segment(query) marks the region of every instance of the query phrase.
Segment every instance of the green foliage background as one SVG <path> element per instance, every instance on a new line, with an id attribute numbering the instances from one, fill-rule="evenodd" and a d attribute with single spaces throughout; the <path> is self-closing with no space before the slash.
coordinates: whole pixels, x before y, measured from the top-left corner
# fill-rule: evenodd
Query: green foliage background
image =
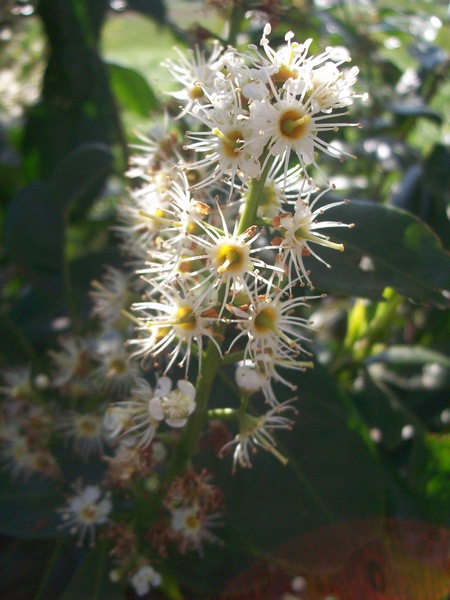
<path id="1" fill-rule="evenodd" d="M 295 430 L 281 440 L 290 462 L 286 468 L 259 455 L 252 470 L 231 476 L 228 465 L 209 455 L 204 458 L 225 491 L 227 514 L 223 548 L 213 548 L 203 560 L 187 558 L 173 564 L 172 581 L 161 598 L 209 598 L 253 556 L 273 551 L 279 544 L 303 533 L 335 523 L 388 518 L 424 521 L 450 527 L 449 451 L 450 327 L 450 222 L 450 137 L 449 27 L 444 3 L 408 2 L 328 2 L 284 1 L 272 35 L 281 41 L 286 30 L 294 30 L 297 39 L 314 37 L 313 50 L 330 45 L 346 45 L 360 71 L 360 89 L 369 93 L 370 101 L 358 111 L 364 129 L 345 133 L 358 159 L 339 166 L 339 180 L 351 204 L 328 212 L 330 219 L 356 223 L 354 230 L 341 229 L 335 239 L 345 244 L 346 252 L 329 258 L 332 269 L 314 265 L 316 288 L 329 294 L 319 310 L 322 326 L 315 345 L 323 359 L 312 371 L 298 375 L 299 417 Z M 37 372 L 46 365 L 46 352 L 70 323 L 83 323 L 89 313 L 88 285 L 109 264 L 122 264 L 110 227 L 115 221 L 118 200 L 126 193 L 125 171 L 135 131 L 144 131 L 169 99 L 164 93 L 171 87 L 158 63 L 173 52 L 172 45 L 191 46 L 201 32 L 204 38 L 220 36 L 228 14 L 205 11 L 200 2 L 131 1 L 126 11 L 113 11 L 105 0 L 40 0 L 35 4 L 8 2 L 0 14 L 3 30 L 14 32 L 0 41 L 0 77 L 12 72 L 27 95 L 0 101 L 0 216 L 3 247 L 0 269 L 0 367 L 33 361 Z M 124 598 L 130 593 L 108 582 L 107 548 L 103 540 L 92 550 L 74 549 L 57 528 L 54 508 L 62 503 L 62 489 L 47 481 L 14 482 L 2 471 L 0 486 L 0 529 L 2 537 L 0 599 L 9 600 Z M 258 42 L 259 31 L 249 29 L 238 2 L 230 18 Z M 48 518 L 45 529 L 35 525 Z"/>

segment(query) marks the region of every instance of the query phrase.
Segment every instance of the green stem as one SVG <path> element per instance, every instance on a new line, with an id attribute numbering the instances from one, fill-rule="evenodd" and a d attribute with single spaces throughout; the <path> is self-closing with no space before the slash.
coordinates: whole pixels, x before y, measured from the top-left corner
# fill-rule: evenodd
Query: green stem
<path id="1" fill-rule="evenodd" d="M 203 427 L 207 419 L 208 404 L 212 388 L 214 382 L 218 371 L 221 366 L 221 356 L 215 344 L 209 342 L 199 375 L 197 381 L 196 404 L 196 408 L 185 427 L 175 452 L 174 458 L 169 476 L 169 480 L 184 473 L 189 466 L 191 458 L 197 450 L 200 436 Z M 220 339 L 223 334 L 226 324 L 220 324 L 215 329 L 216 336 Z"/>
<path id="2" fill-rule="evenodd" d="M 240 1 L 231 1 L 230 4 L 229 18 L 228 16 L 229 25 L 228 44 L 235 47 L 237 40 L 237 36 L 241 29 L 241 24 L 242 20 L 245 15 L 245 12 Z"/>
<path id="3" fill-rule="evenodd" d="M 265 167 L 259 179 L 253 179 L 250 186 L 250 192 L 246 200 L 239 224 L 238 234 L 240 234 L 256 223 L 256 217 L 259 204 L 262 198 L 265 184 L 273 159 L 268 159 Z M 264 153 L 261 160 L 264 160 Z"/>
<path id="4" fill-rule="evenodd" d="M 228 408 L 217 408 L 215 409 L 211 409 L 207 411 L 207 415 L 208 419 L 214 419 L 233 420 L 237 420 L 240 412 L 236 409 Z"/>
<path id="5" fill-rule="evenodd" d="M 183 431 L 175 452 L 172 466 L 168 475 L 169 480 L 184 473 L 190 464 L 192 456 L 196 453 L 202 429 L 208 417 L 208 405 L 212 387 L 219 370 L 222 366 L 224 361 L 217 347 L 214 343 L 209 342 L 197 381 L 196 392 L 196 408 Z M 265 167 L 259 179 L 252 179 L 249 195 L 246 200 L 240 221 L 238 234 L 243 232 L 255 223 L 256 215 L 259 204 L 263 196 L 265 182 L 273 159 L 267 159 Z M 221 323 L 214 328 L 214 333 L 217 340 L 222 339 L 227 323 Z M 240 411 L 245 410 L 248 400 L 241 405 Z"/>

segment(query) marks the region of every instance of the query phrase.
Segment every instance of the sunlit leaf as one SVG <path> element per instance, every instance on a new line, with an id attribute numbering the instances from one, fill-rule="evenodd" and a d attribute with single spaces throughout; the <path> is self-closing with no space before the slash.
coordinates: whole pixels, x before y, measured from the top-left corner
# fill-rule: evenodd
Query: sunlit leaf
<path id="1" fill-rule="evenodd" d="M 450 500 L 450 436 L 427 434 L 424 439 L 414 445 L 411 461 L 408 471 L 410 485 L 417 495 L 429 517 L 440 520 L 450 525 L 450 516 L 449 512 Z"/>
<path id="2" fill-rule="evenodd" d="M 412 214 L 396 208 L 367 201 L 352 201 L 350 204 L 327 210 L 327 219 L 356 224 L 352 229 L 345 228 L 335 229 L 332 234 L 333 241 L 343 243 L 346 249 L 341 253 L 321 247 L 318 252 L 323 259 L 331 265 L 331 269 L 311 258 L 306 258 L 305 263 L 311 270 L 311 278 L 316 288 L 333 293 L 366 297 L 380 301 L 384 287 L 391 287 L 401 294 L 416 301 L 443 307 L 450 306 L 450 254 L 444 250 L 440 241 L 429 227 Z"/>
<path id="3" fill-rule="evenodd" d="M 159 103 L 152 89 L 146 79 L 137 71 L 131 68 L 121 65 L 112 63 L 108 63 L 109 74 L 112 88 L 117 99 L 123 108 L 145 118 L 149 117 L 151 112 L 158 108 Z"/>

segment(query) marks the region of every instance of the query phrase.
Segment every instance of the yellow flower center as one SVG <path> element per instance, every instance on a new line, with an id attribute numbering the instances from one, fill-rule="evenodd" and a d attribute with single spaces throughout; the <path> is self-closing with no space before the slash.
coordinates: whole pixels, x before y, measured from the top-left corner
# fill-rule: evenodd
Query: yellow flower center
<path id="1" fill-rule="evenodd" d="M 125 361 L 119 358 L 117 358 L 110 361 L 109 366 L 109 371 L 107 375 L 108 376 L 110 377 L 120 375 L 124 375 L 127 371 L 127 365 Z"/>
<path id="2" fill-rule="evenodd" d="M 196 326 L 197 320 L 193 313 L 192 307 L 187 306 L 183 306 L 178 308 L 176 315 L 176 318 L 178 322 L 179 327 L 185 331 L 192 331 Z"/>
<path id="3" fill-rule="evenodd" d="M 298 77 L 298 73 L 290 68 L 287 64 L 282 64 L 279 69 L 278 72 L 273 75 L 272 79 L 275 84 L 284 83 L 290 78 L 295 79 Z"/>
<path id="4" fill-rule="evenodd" d="M 307 124 L 311 121 L 311 117 L 308 115 L 303 115 L 297 110 L 288 110 L 281 115 L 279 121 L 279 130 L 283 136 L 293 140 L 300 139 L 305 133 Z"/>
<path id="5" fill-rule="evenodd" d="M 256 331 L 261 334 L 267 333 L 269 331 L 273 331 L 276 327 L 277 315 L 275 309 L 269 306 L 262 309 L 255 318 L 254 323 Z"/>
<path id="6" fill-rule="evenodd" d="M 204 92 L 200 85 L 195 85 L 189 89 L 189 96 L 193 99 L 198 99 L 203 97 L 204 96 Z"/>
<path id="7" fill-rule="evenodd" d="M 82 418 L 79 423 L 79 431 L 81 435 L 86 436 L 90 436 L 94 435 L 97 431 L 97 423 L 91 418 L 87 416 Z"/>
<path id="8" fill-rule="evenodd" d="M 245 259 L 244 253 L 241 248 L 231 244 L 225 244 L 217 251 L 216 260 L 219 265 L 218 270 L 219 274 L 223 274 L 227 271 L 236 272 L 241 269 Z"/>
<path id="9" fill-rule="evenodd" d="M 217 128 L 213 128 L 212 133 L 215 135 L 222 141 L 223 148 L 225 155 L 229 158 L 236 158 L 237 154 L 242 147 L 243 143 L 243 138 L 242 133 L 238 130 L 234 130 L 226 134 Z"/>
<path id="10" fill-rule="evenodd" d="M 196 531 L 199 529 L 200 525 L 200 521 L 198 517 L 194 514 L 191 514 L 187 516 L 186 521 L 186 525 L 188 529 L 192 531 Z"/>
<path id="11" fill-rule="evenodd" d="M 91 504 L 88 504 L 81 509 L 80 514 L 80 518 L 86 522 L 94 522 L 97 516 L 97 512 L 95 507 Z"/>

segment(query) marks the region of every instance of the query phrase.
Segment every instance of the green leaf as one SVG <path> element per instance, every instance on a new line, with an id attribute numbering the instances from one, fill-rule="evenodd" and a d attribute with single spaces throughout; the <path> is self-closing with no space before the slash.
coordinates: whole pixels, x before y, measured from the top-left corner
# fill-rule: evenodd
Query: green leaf
<path id="1" fill-rule="evenodd" d="M 80 551 L 74 547 L 73 540 L 67 543 L 63 540 L 29 539 L 16 539 L 10 541 L 0 554 L 0 574 L 1 572 L 0 596 L 1 600 L 47 600 L 51 598 L 59 598 L 73 575 L 77 565 Z"/>
<path id="2" fill-rule="evenodd" d="M 48 296 L 58 297 L 62 294 L 63 284 L 62 280 L 64 248 L 64 230 L 65 226 L 62 211 L 55 205 L 54 192 L 48 184 L 36 181 L 19 190 L 12 199 L 9 205 L 5 220 L 5 243 L 6 249 L 12 257 L 25 271 L 27 277 L 37 290 Z"/>
<path id="3" fill-rule="evenodd" d="M 418 118 L 420 117 L 429 119 L 433 121 L 438 125 L 442 125 L 442 118 L 439 113 L 429 108 L 420 98 L 419 100 L 400 103 L 390 103 L 387 108 L 397 115 L 403 117 L 409 117 Z"/>
<path id="4" fill-rule="evenodd" d="M 332 241 L 344 243 L 345 249 L 342 253 L 326 248 L 314 247 L 317 252 L 332 268 L 328 268 L 311 257 L 305 259 L 305 266 L 311 270 L 311 279 L 316 288 L 332 293 L 366 297 L 380 301 L 384 287 L 391 287 L 401 294 L 415 301 L 444 308 L 450 307 L 450 254 L 444 250 L 439 239 L 430 228 L 414 215 L 396 208 L 367 201 L 353 201 L 349 204 L 339 206 L 326 211 L 327 220 L 356 224 L 353 229 L 341 228 L 331 231 Z"/>
<path id="5" fill-rule="evenodd" d="M 228 455 L 223 459 L 226 467 L 216 467 L 223 471 L 221 485 L 226 493 L 227 521 L 244 547 L 252 547 L 259 552 L 266 551 L 307 531 L 341 521 L 372 518 L 381 515 L 384 498 L 383 477 L 375 450 L 350 405 L 343 404 L 341 394 L 326 371 L 318 365 L 313 369 L 294 378 L 298 388 L 298 400 L 295 405 L 299 412 L 294 429 L 283 436 L 274 433 L 279 442 L 277 449 L 290 460 L 286 467 L 269 454 L 261 450 L 252 459 L 253 468 L 249 470 L 238 469 L 230 480 L 232 456 Z"/>
<path id="6" fill-rule="evenodd" d="M 63 210 L 74 204 L 80 203 L 89 206 L 98 194 L 99 188 L 103 183 L 106 176 L 111 169 L 113 158 L 112 153 L 106 145 L 100 144 L 83 144 L 61 160 L 56 167 L 52 180 L 52 188 L 56 202 Z"/>
<path id="7" fill-rule="evenodd" d="M 117 583 L 112 583 L 109 577 L 109 572 L 112 567 L 108 559 L 108 550 L 105 540 L 98 540 L 95 547 L 88 551 L 60 600 L 123 600 L 125 597 L 124 587 Z"/>
<path id="8" fill-rule="evenodd" d="M 377 362 L 384 362 L 390 364 L 406 365 L 417 364 L 423 364 L 430 363 L 437 364 L 447 369 L 450 369 L 450 357 L 437 351 L 421 346 L 397 345 L 389 346 L 385 351 L 370 357 L 366 360 L 366 364 L 371 364 Z"/>
<path id="9" fill-rule="evenodd" d="M 421 502 L 423 509 L 434 521 L 450 526 L 449 508 L 450 504 L 450 435 L 441 435 L 427 434 L 424 438 L 419 440 L 414 446 L 411 461 L 408 470 L 408 480 Z"/>
<path id="10" fill-rule="evenodd" d="M 63 505 L 65 501 L 62 494 L 53 481 L 41 479 L 37 476 L 33 476 L 27 481 L 12 480 L 4 475 L 0 483 L 0 513 L 2 517 L 0 521 L 0 532 L 15 537 L 32 538 L 36 537 L 48 538 L 62 535 L 57 526 L 61 523 L 55 508 Z"/>
<path id="11" fill-rule="evenodd" d="M 123 108 L 142 117 L 149 117 L 151 111 L 156 110 L 159 106 L 159 102 L 154 93 L 153 90 L 144 77 L 137 71 L 131 68 L 121 65 L 113 63 L 108 63 L 108 68 L 111 86 L 116 97 Z"/>

